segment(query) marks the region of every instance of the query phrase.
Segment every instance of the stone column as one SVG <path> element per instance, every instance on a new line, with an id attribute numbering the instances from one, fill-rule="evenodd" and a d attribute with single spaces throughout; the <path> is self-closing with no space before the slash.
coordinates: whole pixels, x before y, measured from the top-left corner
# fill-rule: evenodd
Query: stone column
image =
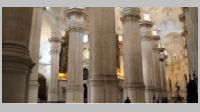
<path id="1" fill-rule="evenodd" d="M 94 103 L 115 103 L 119 102 L 119 96 L 118 92 L 119 88 L 118 85 L 118 81 L 116 71 L 116 40 L 115 27 L 115 23 L 114 8 L 88 8 L 89 22 L 89 27 L 90 35 L 89 33 L 90 40 L 89 38 L 90 46 L 90 73 L 88 85 L 89 85 L 89 102 Z"/>
<path id="2" fill-rule="evenodd" d="M 41 8 L 34 8 L 33 13 L 32 23 L 31 32 L 29 48 L 30 52 L 30 56 L 35 64 L 35 66 L 33 67 L 30 79 L 29 90 L 29 95 L 28 102 L 33 103 L 37 103 L 38 97 L 38 88 L 39 90 L 38 75 L 39 59 L 39 55 L 40 41 L 41 33 L 42 17 L 43 9 Z"/>
<path id="3" fill-rule="evenodd" d="M 140 12 L 139 8 L 124 8 L 122 12 L 122 19 L 121 17 L 123 24 L 123 36 L 124 54 L 124 67 L 126 86 L 129 99 L 130 97 L 131 102 L 137 102 L 137 103 L 141 102 L 145 102 L 144 89 L 143 75 L 142 62 L 141 43 L 141 41 L 139 27 Z"/>
<path id="4" fill-rule="evenodd" d="M 68 103 L 82 103 L 83 101 L 83 62 L 83 45 L 84 27 L 84 23 L 86 15 L 85 14 L 82 9 L 76 8 L 71 8 L 73 9 L 66 10 L 66 15 L 68 20 L 69 40 L 68 60 L 68 72 L 69 74 L 68 79 L 66 101 Z"/>
<path id="5" fill-rule="evenodd" d="M 59 90 L 58 84 L 58 80 L 59 66 L 59 62 L 61 47 L 61 36 L 62 36 L 59 30 L 59 26 L 55 25 L 57 26 L 54 26 L 53 33 L 52 31 L 51 38 L 49 40 L 51 44 L 51 48 L 50 52 L 51 56 L 51 74 L 49 87 L 48 94 L 48 102 L 57 102 L 58 100 L 58 88 Z"/>
<path id="6" fill-rule="evenodd" d="M 151 28 L 153 25 L 154 24 L 150 21 L 146 21 L 144 20 L 140 22 L 140 29 L 142 42 L 141 42 L 142 58 L 143 72 L 143 76 L 145 88 L 145 99 L 147 103 L 151 103 L 153 99 L 153 88 L 154 90 L 153 85 L 154 87 L 153 83 L 154 79 L 153 81 L 153 68 L 152 55 L 151 38 Z"/>
<path id="7" fill-rule="evenodd" d="M 162 83 L 161 79 L 160 64 L 159 62 L 160 58 L 160 53 L 158 47 L 158 42 L 160 39 L 161 38 L 157 35 L 152 35 L 152 56 L 153 66 L 154 82 L 155 91 L 155 95 L 161 97 L 162 93 L 162 87 L 161 83 L 162 85 L 161 81 Z"/>
<path id="8" fill-rule="evenodd" d="M 22 103 L 27 102 L 28 97 L 28 92 L 30 77 L 30 73 L 33 66 L 33 64 L 29 55 L 29 48 L 28 50 L 31 28 L 32 16 L 33 8 L 17 8 L 19 7 L 12 8 L 8 7 L 4 7 L 3 9 L 2 7 L 2 30 L 3 28 L 2 39 L 2 102 L 17 103 Z"/>
<path id="9" fill-rule="evenodd" d="M 194 70 L 197 74 L 198 72 L 198 8 L 194 7 L 190 7 L 186 8 L 183 8 L 183 14 L 179 16 L 179 18 L 184 24 L 184 30 L 185 36 L 187 47 L 189 68 L 189 73 L 192 74 L 193 74 Z"/>
<path id="10" fill-rule="evenodd" d="M 161 77 L 161 81 L 162 85 L 161 83 L 162 87 L 162 94 L 163 96 L 167 96 L 167 88 L 166 90 L 167 83 L 166 74 L 165 67 L 166 69 L 165 62 L 166 58 L 167 58 L 164 52 L 165 48 L 159 48 L 160 54 L 160 69 Z"/>

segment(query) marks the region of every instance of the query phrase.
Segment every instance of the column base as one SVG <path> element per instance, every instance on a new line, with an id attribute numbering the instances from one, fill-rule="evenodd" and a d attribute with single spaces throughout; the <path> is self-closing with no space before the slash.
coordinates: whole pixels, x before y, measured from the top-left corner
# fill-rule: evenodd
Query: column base
<path id="1" fill-rule="evenodd" d="M 163 89 L 161 88 L 156 88 L 155 91 L 156 96 L 161 98 L 163 95 Z"/>
<path id="2" fill-rule="evenodd" d="M 148 103 L 153 103 L 154 89 L 152 86 L 145 86 L 145 102 Z"/>
<path id="3" fill-rule="evenodd" d="M 128 96 L 130 99 L 132 103 L 145 103 L 145 87 L 143 83 L 129 83 L 125 85 L 127 86 L 126 87 Z"/>
<path id="4" fill-rule="evenodd" d="M 3 43 L 2 53 L 2 102 L 7 103 L 25 103 L 27 100 L 28 85 L 30 77 L 30 72 L 34 64 L 32 62 L 29 56 L 28 49 L 25 47 L 21 45 L 8 43 Z"/>
<path id="5" fill-rule="evenodd" d="M 79 85 L 68 85 L 67 89 L 66 90 L 66 94 L 67 92 L 66 97 L 66 103 L 83 103 L 83 93 L 84 89 L 82 85 L 81 86 Z"/>
<path id="6" fill-rule="evenodd" d="M 92 103 L 118 103 L 120 102 L 119 89 L 119 79 L 118 81 L 117 76 L 113 75 L 94 75 L 96 76 L 92 76 L 88 83 L 89 83 L 89 102 Z"/>
<path id="7" fill-rule="evenodd" d="M 38 101 L 38 95 L 39 85 L 38 80 L 31 80 L 29 84 L 30 84 L 29 87 L 29 97 L 28 102 L 31 103 L 37 103 Z"/>
<path id="8" fill-rule="evenodd" d="M 58 102 L 58 92 L 56 91 L 49 91 L 48 94 L 48 102 Z"/>

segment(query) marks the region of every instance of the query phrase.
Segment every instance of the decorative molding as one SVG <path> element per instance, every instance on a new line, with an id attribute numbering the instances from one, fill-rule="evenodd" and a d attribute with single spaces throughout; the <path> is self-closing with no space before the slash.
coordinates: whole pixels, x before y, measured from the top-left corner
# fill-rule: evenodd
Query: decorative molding
<path id="1" fill-rule="evenodd" d="M 151 28 L 153 26 L 153 22 L 151 21 L 150 21 L 142 20 L 144 21 L 140 21 L 139 25 L 140 27 L 144 27 Z"/>
<path id="2" fill-rule="evenodd" d="M 49 38 L 49 40 L 51 43 L 51 48 L 50 53 L 53 54 L 59 54 L 61 50 L 61 46 L 62 40 L 61 38 Z"/>
<path id="3" fill-rule="evenodd" d="M 137 82 L 139 83 L 135 82 L 129 82 L 125 84 L 125 87 L 128 88 L 139 88 L 144 89 L 145 87 L 143 83 Z"/>
<path id="4" fill-rule="evenodd" d="M 160 36 L 158 35 L 152 35 L 152 40 L 156 41 L 160 40 Z"/>
<path id="5" fill-rule="evenodd" d="M 151 41 L 153 39 L 151 37 L 153 36 L 145 34 L 143 35 L 141 35 L 141 40 L 144 41 Z"/>
<path id="6" fill-rule="evenodd" d="M 78 17 L 84 17 L 82 18 L 86 19 L 86 15 L 87 16 L 85 12 L 84 13 L 83 9 L 79 8 L 73 8 L 65 10 L 65 14 L 67 18 L 68 16 L 69 20 L 73 14 L 74 15 Z"/>
<path id="7" fill-rule="evenodd" d="M 121 11 L 122 18 L 121 16 L 121 21 L 124 23 L 130 21 L 139 21 L 140 17 L 140 9 L 138 8 L 124 8 L 122 12 Z"/>
<path id="8" fill-rule="evenodd" d="M 51 38 L 61 38 L 62 36 L 61 32 L 51 32 Z"/>
<path id="9" fill-rule="evenodd" d="M 84 29 L 83 26 L 79 25 L 75 25 L 75 23 L 73 26 L 69 26 L 69 27 L 68 31 L 71 32 L 77 32 L 84 33 Z"/>
<path id="10" fill-rule="evenodd" d="M 112 85 L 117 87 L 119 83 L 119 80 L 117 79 L 117 75 L 108 75 L 98 74 L 95 74 L 91 75 L 91 77 L 89 77 L 88 83 L 92 86 L 101 87 L 106 85 L 103 84 L 112 84 Z"/>
<path id="11" fill-rule="evenodd" d="M 2 48 L 3 51 L 2 56 L 2 61 L 3 65 L 5 65 L 8 67 L 3 67 L 3 69 L 12 69 L 12 68 L 17 70 L 18 71 L 26 71 L 25 68 L 29 69 L 31 70 L 35 64 L 32 61 L 29 55 L 29 53 L 28 48 L 27 48 L 24 46 L 16 44 L 10 43 L 3 43 Z M 26 67 L 23 69 L 21 68 Z M 14 64 L 15 62 L 16 64 L 16 65 Z M 21 66 L 18 65 L 20 64 Z M 20 68 L 22 69 L 19 69 Z"/>
<path id="12" fill-rule="evenodd" d="M 66 87 L 67 91 L 68 92 L 81 91 L 81 93 L 84 89 L 83 86 L 77 85 L 69 85 Z"/>
<path id="13" fill-rule="evenodd" d="M 66 10 L 66 16 L 68 19 L 67 23 L 68 25 L 68 31 L 71 32 L 82 32 L 82 33 L 84 32 L 85 22 L 84 22 L 86 19 L 86 14 L 87 13 L 83 12 L 83 9 L 77 8 L 74 8 Z"/>

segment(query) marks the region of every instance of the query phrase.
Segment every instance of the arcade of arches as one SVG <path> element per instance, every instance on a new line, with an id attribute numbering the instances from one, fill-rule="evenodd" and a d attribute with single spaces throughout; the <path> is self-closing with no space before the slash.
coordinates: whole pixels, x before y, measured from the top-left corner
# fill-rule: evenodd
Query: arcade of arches
<path id="1" fill-rule="evenodd" d="M 3 102 L 28 102 L 32 103 L 43 102 L 90 103 L 122 103 L 128 97 L 132 103 L 152 103 L 154 98 L 165 97 L 172 100 L 177 94 L 178 87 L 178 94 L 183 98 L 183 102 L 186 102 L 187 91 L 186 87 L 189 80 L 189 74 L 198 74 L 198 23 L 197 8 L 185 7 L 139 7 L 126 7 L 128 8 L 115 7 L 71 8 L 57 7 L 31 8 L 3 7 L 2 14 L 3 19 L 2 58 L 2 64 L 3 70 L 2 77 L 3 87 L 2 94 Z"/>

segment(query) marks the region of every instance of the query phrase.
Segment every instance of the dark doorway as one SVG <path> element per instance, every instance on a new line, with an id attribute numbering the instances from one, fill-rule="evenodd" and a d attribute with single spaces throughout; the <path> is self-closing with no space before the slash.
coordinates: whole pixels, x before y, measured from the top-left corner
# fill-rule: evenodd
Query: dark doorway
<path id="1" fill-rule="evenodd" d="M 39 88 L 38 97 L 38 101 L 39 103 L 43 103 L 47 102 L 47 93 L 46 82 L 46 78 L 41 74 L 38 75 Z"/>
<path id="2" fill-rule="evenodd" d="M 87 68 L 84 68 L 83 71 L 83 80 L 87 80 L 89 75 L 89 72 Z"/>
<path id="3" fill-rule="evenodd" d="M 88 101 L 87 90 L 87 86 L 84 82 L 83 86 L 84 88 L 84 103 L 87 103 Z"/>

